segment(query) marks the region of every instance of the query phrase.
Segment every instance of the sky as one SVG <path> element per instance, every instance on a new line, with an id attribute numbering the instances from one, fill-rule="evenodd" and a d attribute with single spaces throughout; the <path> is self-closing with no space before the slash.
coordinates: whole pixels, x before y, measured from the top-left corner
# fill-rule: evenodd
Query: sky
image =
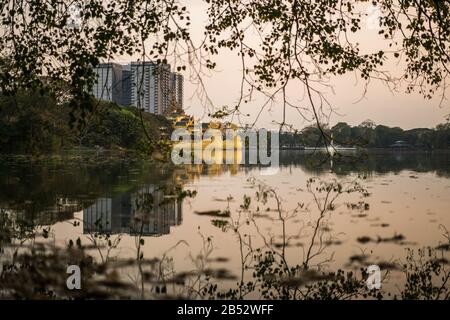
<path id="1" fill-rule="evenodd" d="M 450 114 L 450 107 L 448 101 L 444 101 L 440 106 L 441 97 L 437 95 L 431 100 L 424 99 L 419 93 L 406 94 L 404 87 L 395 92 L 390 91 L 382 82 L 371 81 L 365 94 L 363 82 L 352 73 L 334 78 L 328 83 L 334 88 L 324 93 L 333 106 L 333 112 L 329 118 L 330 125 L 343 121 L 356 126 L 365 120 L 370 119 L 376 123 L 391 126 L 397 126 L 407 129 L 422 127 L 434 127 L 438 124 L 444 122 L 446 115 Z M 237 52 L 223 51 L 213 59 L 218 65 L 204 80 L 206 91 L 216 109 L 226 106 L 234 106 L 240 97 L 241 74 L 242 70 Z M 188 70 L 185 74 L 184 95 L 184 106 L 187 113 L 206 120 L 207 111 L 205 105 L 196 93 L 198 88 L 197 84 L 189 81 Z M 203 0 L 193 0 L 188 2 L 187 6 L 191 16 L 191 35 L 194 43 L 198 43 L 202 38 L 207 17 Z M 369 19 L 356 40 L 360 45 L 362 51 L 371 51 L 386 48 L 385 43 L 378 35 L 378 30 L 369 24 Z M 257 127 L 274 128 L 278 126 L 273 121 L 281 122 L 282 117 L 282 102 L 277 100 L 270 110 L 262 112 L 257 123 Z M 252 123 L 257 115 L 263 103 L 261 98 L 257 98 L 241 108 L 242 113 L 251 115 L 241 120 Z M 288 123 L 299 129 L 311 123 L 303 120 L 296 110 L 288 109 L 286 116 Z M 307 101 L 303 100 L 303 91 L 291 86 L 287 93 L 288 99 L 301 105 L 307 106 Z M 385 69 L 397 74 L 402 68 L 396 64 L 385 65 Z M 366 12 L 371 13 L 374 9 L 367 7 Z"/>

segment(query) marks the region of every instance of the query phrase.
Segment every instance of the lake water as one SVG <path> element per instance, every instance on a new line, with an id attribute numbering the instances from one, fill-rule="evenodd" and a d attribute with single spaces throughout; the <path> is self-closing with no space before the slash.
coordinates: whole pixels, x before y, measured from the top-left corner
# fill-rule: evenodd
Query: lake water
<path id="1" fill-rule="evenodd" d="M 224 165 L 172 166 L 166 163 L 153 163 L 112 156 L 56 157 L 31 162 L 27 157 L 3 157 L 0 166 L 0 208 L 20 218 L 48 228 L 50 237 L 42 240 L 65 246 L 79 237 L 83 244 L 92 244 L 92 235 L 98 232 L 108 234 L 112 240 L 120 238 L 120 243 L 109 252 L 109 259 L 134 258 L 139 250 L 147 260 L 156 257 L 167 259 L 166 268 L 177 272 L 201 269 L 217 275 L 217 282 L 224 287 L 231 287 L 242 276 L 251 278 L 251 270 L 242 270 L 242 260 L 251 265 L 252 255 L 245 256 L 251 248 L 269 248 L 283 253 L 290 265 L 303 264 L 307 259 L 309 267 L 324 270 L 354 270 L 376 263 L 386 277 L 382 286 L 394 294 L 404 277 L 396 269 L 406 260 L 407 248 L 435 247 L 447 241 L 443 235 L 450 225 L 450 153 L 436 153 L 379 151 L 340 160 L 331 160 L 319 154 L 312 155 L 302 151 L 281 151 L 279 172 L 272 175 L 261 174 L 261 168 L 254 166 Z M 319 191 L 326 184 L 334 186 L 341 185 L 341 193 Z M 94 249 L 93 254 L 99 259 L 107 256 L 106 249 L 100 254 Z M 181 190 L 194 192 L 193 196 L 180 197 Z M 145 239 L 140 247 L 137 243 L 140 238 Z M 307 181 L 311 178 L 316 179 L 308 186 Z M 266 202 L 263 194 L 269 195 Z"/>

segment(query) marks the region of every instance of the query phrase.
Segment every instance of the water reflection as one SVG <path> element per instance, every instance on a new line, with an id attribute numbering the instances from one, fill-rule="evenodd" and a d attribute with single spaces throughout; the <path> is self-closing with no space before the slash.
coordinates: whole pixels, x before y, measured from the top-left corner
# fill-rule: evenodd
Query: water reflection
<path id="1" fill-rule="evenodd" d="M 114 156 L 99 158 L 89 157 L 83 158 L 66 158 L 31 161 L 25 157 L 12 157 L 0 159 L 0 207 L 14 213 L 23 220 L 32 221 L 38 225 L 50 225 L 73 218 L 74 213 L 83 210 L 84 232 L 98 231 L 100 227 L 106 233 L 134 233 L 136 219 L 142 219 L 145 223 L 144 233 L 148 235 L 158 235 L 169 234 L 171 226 L 179 225 L 182 220 L 182 202 L 169 197 L 175 197 L 174 188 L 179 187 L 181 191 L 184 185 L 200 179 L 205 176 L 212 177 L 245 175 L 260 170 L 258 166 L 232 164 L 214 165 L 188 165 L 175 167 L 170 164 L 150 163 L 139 160 L 121 159 Z M 371 152 L 334 159 L 332 164 L 320 153 L 313 154 L 302 151 L 281 151 L 280 156 L 280 165 L 282 170 L 289 170 L 293 176 L 297 167 L 309 176 L 318 176 L 332 172 L 338 176 L 343 176 L 355 173 L 367 176 L 375 174 L 398 173 L 404 170 L 419 172 L 434 172 L 439 176 L 450 177 L 450 152 Z M 146 211 L 138 210 L 137 201 L 146 195 L 153 198 L 155 206 Z"/>
<path id="2" fill-rule="evenodd" d="M 284 151 L 280 153 L 280 166 L 287 168 L 291 168 L 300 167 L 306 173 L 310 175 L 319 175 L 325 172 L 331 172 L 337 175 L 346 175 L 354 173 L 370 175 L 374 174 L 397 173 L 403 170 L 409 170 L 419 172 L 428 172 L 432 171 L 438 174 L 446 177 L 450 176 L 450 152 L 446 151 L 436 152 L 400 151 L 378 151 L 374 150 L 369 152 L 357 153 L 354 152 L 348 153 L 343 152 L 341 157 L 336 157 L 332 159 L 325 158 L 323 154 L 317 153 L 313 154 L 299 151 Z"/>
<path id="3" fill-rule="evenodd" d="M 19 220 L 41 225 L 54 225 L 51 229 L 59 246 L 72 248 L 78 246 L 90 251 L 93 245 L 107 257 L 112 247 L 120 259 L 136 259 L 137 263 L 149 264 L 148 269 L 139 269 L 140 278 L 156 286 L 168 283 L 180 284 L 190 293 L 189 281 L 196 283 L 203 276 L 224 282 L 239 279 L 252 279 L 251 273 L 254 267 L 266 270 L 258 283 L 276 285 L 282 289 L 303 285 L 305 269 L 312 280 L 321 279 L 321 268 L 358 270 L 370 264 L 378 264 L 382 269 L 398 272 L 407 247 L 433 246 L 447 252 L 448 243 L 442 240 L 441 231 L 449 225 L 448 198 L 450 167 L 449 153 L 373 152 L 352 157 L 334 158 L 332 163 L 322 155 L 296 151 L 281 152 L 280 169 L 276 176 L 264 176 L 264 182 L 251 184 L 251 178 L 258 175 L 259 167 L 234 165 L 189 165 L 176 167 L 166 163 L 155 163 L 114 157 L 106 158 L 60 159 L 35 162 L 24 158 L 13 158 L 0 160 L 0 213 L 5 209 Z M 297 266 L 299 277 L 287 275 L 273 282 L 273 257 L 269 254 L 279 254 L 281 265 Z M 238 289 L 238 298 L 255 293 L 256 286 Z M 393 273 L 390 282 L 393 291 L 399 282 L 400 275 Z M 194 199 L 184 199 L 190 189 L 199 191 Z M 163 275 L 155 276 L 155 269 L 167 268 Z M 5 215 L 5 226 L 10 226 L 10 217 Z M 354 188 L 354 180 L 361 182 L 361 188 Z M 319 176 L 315 185 L 311 180 L 312 176 Z M 70 225 L 75 221 L 83 221 L 77 226 Z M 334 193 L 343 195 L 334 201 Z M 143 240 L 144 236 L 161 236 Z M 306 181 L 310 181 L 310 186 L 303 187 Z M 67 220 L 71 223 L 58 223 Z"/>
<path id="4" fill-rule="evenodd" d="M 100 232 L 106 234 L 119 234 L 124 233 L 134 235 L 138 234 L 145 236 L 157 236 L 169 234 L 172 226 L 180 225 L 182 221 L 182 201 L 175 196 L 166 195 L 165 190 L 154 185 L 148 185 L 133 193 L 127 192 L 111 198 L 100 198 L 96 200 L 94 204 L 83 210 L 83 233 L 86 234 L 96 232 Z"/>

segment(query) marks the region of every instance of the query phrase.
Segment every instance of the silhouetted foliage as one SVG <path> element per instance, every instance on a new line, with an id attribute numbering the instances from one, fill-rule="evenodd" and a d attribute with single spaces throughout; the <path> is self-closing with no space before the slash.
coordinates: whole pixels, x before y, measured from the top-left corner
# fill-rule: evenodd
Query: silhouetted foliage
<path id="1" fill-rule="evenodd" d="M 165 117 L 146 113 L 142 115 L 143 124 L 138 109 L 130 107 L 128 108 L 119 106 L 114 103 L 102 101 L 95 101 L 95 109 L 85 114 L 85 125 L 74 127 L 70 125 L 70 114 L 72 110 L 67 103 L 60 102 L 52 92 L 42 92 L 34 90 L 22 90 L 13 97 L 0 94 L 0 148 L 3 153 L 23 153 L 27 154 L 50 153 L 56 152 L 76 146 L 93 147 L 100 147 L 110 149 L 115 147 L 141 151 L 147 154 L 151 148 L 141 125 L 144 125 L 148 134 L 156 140 L 160 139 L 163 133 L 170 134 L 171 124 Z"/>
<path id="2" fill-rule="evenodd" d="M 366 147 L 373 148 L 388 148 L 397 141 L 403 141 L 412 147 L 423 149 L 446 149 L 450 148 L 450 123 L 444 123 L 437 125 L 434 129 L 424 128 L 420 128 L 405 130 L 398 127 L 390 127 L 382 125 L 375 125 L 372 121 L 368 120 L 357 126 L 351 126 L 344 122 L 340 122 L 329 129 L 326 125 L 322 125 L 322 129 L 326 137 L 332 138 L 334 145 Z M 319 129 L 316 125 L 311 125 L 300 131 L 292 132 L 283 132 L 280 136 L 280 145 L 286 145 L 295 146 L 301 145 L 309 147 L 319 147 L 324 145 L 324 137 Z"/>

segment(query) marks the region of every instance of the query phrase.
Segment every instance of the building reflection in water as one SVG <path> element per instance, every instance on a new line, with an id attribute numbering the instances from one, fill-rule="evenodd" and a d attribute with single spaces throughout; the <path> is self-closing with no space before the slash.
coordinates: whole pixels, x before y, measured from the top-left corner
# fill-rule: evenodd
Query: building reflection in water
<path id="1" fill-rule="evenodd" d="M 144 236 L 158 236 L 170 233 L 170 228 L 181 224 L 182 220 L 182 201 L 176 196 L 170 196 L 166 195 L 164 189 L 156 187 L 155 185 L 149 185 L 135 192 L 124 193 L 111 198 L 99 198 L 93 205 L 83 210 L 83 233 L 87 233 L 100 232 L 106 234 L 117 234 L 121 233 L 132 234 L 140 234 Z"/>

